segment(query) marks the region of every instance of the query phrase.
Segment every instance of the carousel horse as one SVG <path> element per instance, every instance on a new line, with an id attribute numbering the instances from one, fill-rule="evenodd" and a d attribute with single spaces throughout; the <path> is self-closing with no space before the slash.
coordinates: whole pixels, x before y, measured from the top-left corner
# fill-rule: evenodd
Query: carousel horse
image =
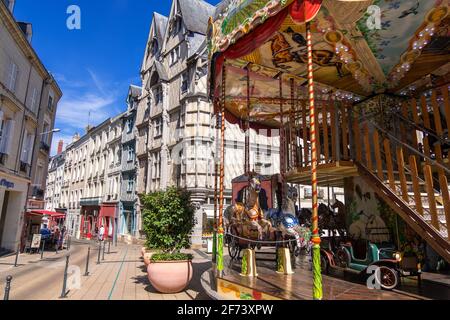
<path id="1" fill-rule="evenodd" d="M 226 208 L 224 213 L 227 229 L 227 231 L 230 225 L 242 225 L 243 236 L 250 230 L 258 230 L 258 240 L 264 240 L 264 235 L 268 235 L 272 226 L 270 222 L 264 218 L 264 214 L 259 204 L 259 194 L 261 190 L 261 183 L 259 179 L 255 177 L 252 177 L 247 188 L 247 194 L 244 203 L 237 203 Z"/>
<path id="2" fill-rule="evenodd" d="M 269 209 L 266 214 L 266 217 L 272 221 L 272 225 L 282 234 L 283 238 L 292 237 L 296 239 L 296 248 L 295 252 L 297 256 L 300 249 L 307 246 L 309 242 L 310 238 L 310 233 L 309 229 L 304 227 L 300 226 L 299 221 L 295 215 L 295 204 L 298 197 L 297 189 L 293 187 L 286 186 L 288 191 L 284 200 L 283 198 L 281 209 Z"/>
<path id="3" fill-rule="evenodd" d="M 318 206 L 319 224 L 319 229 L 323 230 L 324 229 L 339 230 L 337 220 L 333 211 L 329 207 L 329 206 L 322 203 Z M 302 208 L 299 213 L 298 220 L 304 225 L 310 227 L 313 225 L 311 223 L 312 219 L 312 211 L 306 208 Z"/>

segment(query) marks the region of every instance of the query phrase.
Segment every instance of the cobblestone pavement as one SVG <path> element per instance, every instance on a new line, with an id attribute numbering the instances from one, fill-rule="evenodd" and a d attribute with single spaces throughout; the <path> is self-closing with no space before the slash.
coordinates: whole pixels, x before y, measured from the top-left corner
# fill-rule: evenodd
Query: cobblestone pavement
<path id="1" fill-rule="evenodd" d="M 112 246 L 108 255 L 108 245 L 103 259 L 103 251 L 100 252 L 100 264 L 97 264 L 99 250 L 95 243 L 74 242 L 73 242 L 70 252 L 69 268 L 67 285 L 68 292 L 66 299 L 71 300 L 178 300 L 209 299 L 202 289 L 200 282 L 201 274 L 212 266 L 209 257 L 201 251 L 195 250 L 189 250 L 194 256 L 193 264 L 194 270 L 193 280 L 185 292 L 167 295 L 158 293 L 149 283 L 144 263 L 141 257 L 141 247 L 134 245 L 124 245 Z M 19 267 L 14 267 L 15 256 L 0 258 L 0 297 L 3 297 L 6 276 L 13 275 L 10 297 L 11 300 L 59 300 L 62 291 L 66 256 L 70 251 L 58 251 L 58 255 L 54 252 L 46 252 L 42 261 L 39 255 L 19 255 Z M 89 276 L 84 276 L 88 247 L 91 247 L 89 263 Z"/>

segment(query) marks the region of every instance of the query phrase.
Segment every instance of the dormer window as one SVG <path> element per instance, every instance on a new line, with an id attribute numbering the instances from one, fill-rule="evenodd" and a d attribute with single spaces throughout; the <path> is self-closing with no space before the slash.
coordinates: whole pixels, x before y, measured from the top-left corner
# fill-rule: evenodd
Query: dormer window
<path id="1" fill-rule="evenodd" d="M 152 46 L 151 50 L 153 51 L 151 51 L 153 56 L 156 56 L 158 52 L 159 49 L 158 42 L 155 38 L 152 42 Z"/>
<path id="2" fill-rule="evenodd" d="M 180 16 L 176 16 L 173 20 L 171 27 L 171 32 L 172 36 L 176 36 L 182 29 L 182 20 Z"/>

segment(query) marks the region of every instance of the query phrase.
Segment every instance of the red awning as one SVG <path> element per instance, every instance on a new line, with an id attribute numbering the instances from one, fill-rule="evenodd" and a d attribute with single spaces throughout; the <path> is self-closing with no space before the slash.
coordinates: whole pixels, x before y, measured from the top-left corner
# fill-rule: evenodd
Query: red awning
<path id="1" fill-rule="evenodd" d="M 44 215 L 48 216 L 52 218 L 65 218 L 66 216 L 66 214 L 65 213 L 55 212 L 44 210 L 33 210 L 28 214 L 36 215 L 40 215 L 44 216 Z"/>
<path id="2" fill-rule="evenodd" d="M 110 205 L 104 204 L 101 208 L 100 213 L 100 217 L 110 217 L 114 218 L 116 215 L 116 208 L 117 208 L 116 204 L 112 205 Z"/>

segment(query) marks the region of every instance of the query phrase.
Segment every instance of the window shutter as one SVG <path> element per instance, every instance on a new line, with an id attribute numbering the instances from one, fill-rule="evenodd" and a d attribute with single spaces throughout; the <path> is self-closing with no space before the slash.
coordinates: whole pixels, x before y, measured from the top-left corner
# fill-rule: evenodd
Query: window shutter
<path id="1" fill-rule="evenodd" d="M 17 66 L 13 61 L 10 66 L 10 70 L 8 87 L 10 91 L 15 92 L 18 75 L 18 71 L 19 71 Z"/>
<path id="2" fill-rule="evenodd" d="M 35 135 L 30 135 L 29 138 L 28 148 L 27 157 L 27 162 L 30 166 L 31 165 L 32 159 L 33 149 L 35 137 Z"/>
<path id="3" fill-rule="evenodd" d="M 30 107 L 33 112 L 36 112 L 37 93 L 37 89 L 35 88 L 33 88 L 33 91 L 31 101 L 31 105 Z"/>
<path id="4" fill-rule="evenodd" d="M 9 155 L 11 151 L 11 149 L 13 138 L 14 133 L 15 121 L 13 120 L 7 120 L 5 124 L 5 129 L 4 140 L 2 137 L 2 145 L 0 148 L 2 152 L 3 153 Z"/>

